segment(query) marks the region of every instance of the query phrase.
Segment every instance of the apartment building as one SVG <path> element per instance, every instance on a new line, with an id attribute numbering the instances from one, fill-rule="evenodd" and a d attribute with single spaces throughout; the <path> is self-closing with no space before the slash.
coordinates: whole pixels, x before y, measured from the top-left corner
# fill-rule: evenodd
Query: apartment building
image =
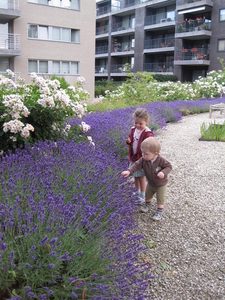
<path id="1" fill-rule="evenodd" d="M 85 89 L 89 91 L 93 97 L 94 93 L 95 43 L 95 13 L 96 5 L 94 1 L 86 0 L 0 0 L 0 73 L 5 73 L 5 69 L 10 69 L 25 79 L 27 83 L 30 82 L 30 73 L 34 72 L 49 79 L 53 73 L 58 76 L 64 76 L 67 82 L 74 84 L 79 76 L 83 76 L 86 80 Z"/>
<path id="2" fill-rule="evenodd" d="M 225 0 L 96 0 L 96 33 L 95 56 L 95 80 L 110 79 L 121 81 L 125 80 L 127 71 L 145 71 L 163 74 L 174 74 L 182 81 L 193 81 L 200 76 L 206 76 L 207 72 L 213 70 L 217 70 L 222 68 L 220 63 L 217 57 L 225 59 Z"/>

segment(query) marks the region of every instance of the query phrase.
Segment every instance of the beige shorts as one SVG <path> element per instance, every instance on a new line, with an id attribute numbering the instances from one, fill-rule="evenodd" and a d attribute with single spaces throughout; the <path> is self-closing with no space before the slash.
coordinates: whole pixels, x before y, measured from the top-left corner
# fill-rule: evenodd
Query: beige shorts
<path id="1" fill-rule="evenodd" d="M 155 193 L 156 193 L 157 200 L 157 204 L 160 205 L 164 205 L 166 203 L 166 199 L 167 185 L 165 185 L 161 187 L 156 188 L 152 187 L 147 183 L 146 190 L 146 194 L 145 196 L 146 200 L 151 200 Z"/>

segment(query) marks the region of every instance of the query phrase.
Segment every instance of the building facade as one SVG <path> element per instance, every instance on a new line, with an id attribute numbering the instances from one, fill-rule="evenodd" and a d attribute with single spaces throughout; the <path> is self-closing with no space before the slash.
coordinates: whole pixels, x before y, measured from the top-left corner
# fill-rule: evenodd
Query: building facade
<path id="1" fill-rule="evenodd" d="M 193 81 L 200 76 L 206 76 L 207 72 L 213 70 L 217 70 L 222 68 L 219 58 L 225 59 L 225 0 L 96 0 L 96 39 L 95 62 L 95 80 L 105 79 L 124 80 L 128 69 L 134 72 L 141 71 L 153 72 L 163 74 L 173 74 L 177 76 L 180 81 Z"/>
<path id="2" fill-rule="evenodd" d="M 54 74 L 58 76 L 63 76 L 71 84 L 75 83 L 79 76 L 84 77 L 87 83 L 84 88 L 94 95 L 94 82 L 95 54 L 94 50 L 95 40 L 95 13 L 96 3 L 87 0 L 0 0 L 0 74 L 5 73 L 5 69 L 11 69 L 16 75 L 20 75 L 27 83 L 30 82 L 30 73 L 35 72 L 39 75 L 49 78 Z"/>

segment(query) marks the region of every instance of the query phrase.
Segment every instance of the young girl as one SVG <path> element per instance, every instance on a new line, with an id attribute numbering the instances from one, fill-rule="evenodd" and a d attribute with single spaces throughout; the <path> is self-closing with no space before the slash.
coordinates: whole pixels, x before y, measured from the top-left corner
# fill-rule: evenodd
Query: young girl
<path id="1" fill-rule="evenodd" d="M 149 120 L 149 115 L 147 110 L 143 108 L 137 108 L 134 113 L 133 115 L 134 121 L 134 125 L 131 129 L 129 136 L 126 140 L 126 142 L 129 146 L 128 156 L 129 160 L 129 166 L 130 168 L 133 164 L 135 162 L 142 157 L 141 146 L 142 141 L 149 137 L 154 136 L 154 134 L 146 125 L 148 124 Z M 134 193 L 139 195 L 139 199 L 135 200 L 135 204 L 141 204 L 145 202 L 145 198 L 146 182 L 144 173 L 143 169 L 141 169 L 132 174 L 134 176 L 135 180 L 135 186 L 138 192 Z"/>

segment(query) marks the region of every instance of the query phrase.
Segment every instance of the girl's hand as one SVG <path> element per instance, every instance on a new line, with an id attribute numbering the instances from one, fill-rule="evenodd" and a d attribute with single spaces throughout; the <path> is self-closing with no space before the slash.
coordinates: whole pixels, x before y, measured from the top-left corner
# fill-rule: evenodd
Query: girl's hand
<path id="1" fill-rule="evenodd" d="M 131 139 L 129 138 L 127 138 L 126 141 L 127 144 L 130 144 L 131 143 Z"/>
<path id="2" fill-rule="evenodd" d="M 128 177 L 130 175 L 130 171 L 128 169 L 127 171 L 123 171 L 121 174 L 124 178 Z"/>
<path id="3" fill-rule="evenodd" d="M 157 175 L 157 177 L 160 177 L 158 178 L 163 179 L 165 175 L 164 174 L 164 173 L 160 171 Z"/>

